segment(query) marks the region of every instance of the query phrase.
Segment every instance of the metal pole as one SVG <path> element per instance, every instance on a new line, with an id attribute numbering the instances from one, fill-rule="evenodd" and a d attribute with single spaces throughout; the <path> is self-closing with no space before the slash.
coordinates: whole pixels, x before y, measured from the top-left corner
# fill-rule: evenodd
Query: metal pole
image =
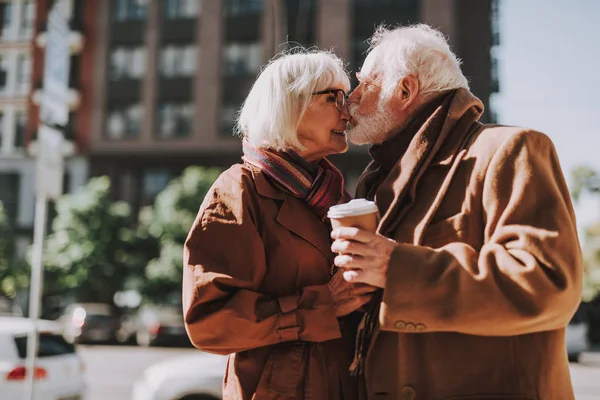
<path id="1" fill-rule="evenodd" d="M 35 362 L 37 354 L 38 342 L 37 321 L 39 317 L 39 313 L 40 299 L 42 290 L 43 270 L 42 264 L 43 244 L 46 227 L 46 217 L 47 199 L 45 194 L 38 193 L 35 208 L 34 235 L 30 289 L 29 304 L 29 318 L 33 325 L 32 329 L 28 331 L 27 344 L 26 377 L 24 395 L 24 400 L 34 400 L 34 383 Z"/>

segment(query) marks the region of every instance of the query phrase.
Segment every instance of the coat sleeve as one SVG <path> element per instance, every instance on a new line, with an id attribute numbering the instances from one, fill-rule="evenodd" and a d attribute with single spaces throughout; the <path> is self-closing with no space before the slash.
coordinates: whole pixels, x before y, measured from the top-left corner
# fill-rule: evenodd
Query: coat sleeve
<path id="1" fill-rule="evenodd" d="M 577 234 L 575 218 L 569 194 L 554 147 L 549 138 L 539 132 L 523 131 L 508 138 L 493 155 L 484 177 L 482 201 L 484 225 L 484 243 L 479 251 L 465 243 L 455 242 L 437 249 L 400 243 L 391 256 L 380 316 L 382 330 L 428 332 L 449 331 L 478 335 L 517 335 L 566 327 L 582 297 L 582 259 Z"/>
<path id="2" fill-rule="evenodd" d="M 267 269 L 264 245 L 253 220 L 256 216 L 250 204 L 255 203 L 244 189 L 234 195 L 214 189 L 204 202 L 186 241 L 184 249 L 183 296 L 184 323 L 191 341 L 199 349 L 220 354 L 227 354 L 293 340 L 320 342 L 336 338 L 341 336 L 329 289 L 326 284 L 304 287 L 299 293 L 282 297 L 271 297 L 260 292 L 260 286 Z M 269 268 L 285 268 L 285 265 L 269 266 Z"/>

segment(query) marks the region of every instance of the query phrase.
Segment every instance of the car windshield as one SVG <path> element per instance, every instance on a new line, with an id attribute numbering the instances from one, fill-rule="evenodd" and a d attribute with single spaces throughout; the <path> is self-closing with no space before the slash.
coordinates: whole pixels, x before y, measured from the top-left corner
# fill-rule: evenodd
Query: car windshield
<path id="1" fill-rule="evenodd" d="M 41 358 L 75 353 L 75 349 L 74 345 L 67 343 L 61 335 L 46 333 L 39 333 L 39 343 L 37 356 Z M 14 339 L 18 352 L 19 357 L 23 359 L 27 358 L 27 336 L 16 336 Z"/>

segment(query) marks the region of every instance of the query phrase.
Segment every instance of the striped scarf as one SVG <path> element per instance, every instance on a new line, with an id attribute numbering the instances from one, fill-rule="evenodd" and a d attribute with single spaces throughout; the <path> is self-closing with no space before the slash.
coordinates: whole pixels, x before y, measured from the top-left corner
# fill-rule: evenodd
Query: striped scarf
<path id="1" fill-rule="evenodd" d="M 331 206 L 349 201 L 352 197 L 345 189 L 342 173 L 330 162 L 324 157 L 314 168 L 296 153 L 290 150 L 283 152 L 276 152 L 267 149 L 254 147 L 245 139 L 243 145 L 243 160 L 247 163 L 257 167 L 269 177 L 274 183 L 285 191 L 304 201 L 321 220 L 325 219 L 328 210 Z"/>

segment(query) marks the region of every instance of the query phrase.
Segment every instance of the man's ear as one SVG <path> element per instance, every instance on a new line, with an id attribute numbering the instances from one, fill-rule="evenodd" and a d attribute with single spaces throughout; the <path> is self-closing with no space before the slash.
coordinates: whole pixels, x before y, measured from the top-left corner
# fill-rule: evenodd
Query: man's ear
<path id="1" fill-rule="evenodd" d="M 419 82 L 417 78 L 411 75 L 408 75 L 404 77 L 397 83 L 394 96 L 398 106 L 402 109 L 406 109 L 412 105 L 416 100 L 418 96 L 419 88 Z"/>

